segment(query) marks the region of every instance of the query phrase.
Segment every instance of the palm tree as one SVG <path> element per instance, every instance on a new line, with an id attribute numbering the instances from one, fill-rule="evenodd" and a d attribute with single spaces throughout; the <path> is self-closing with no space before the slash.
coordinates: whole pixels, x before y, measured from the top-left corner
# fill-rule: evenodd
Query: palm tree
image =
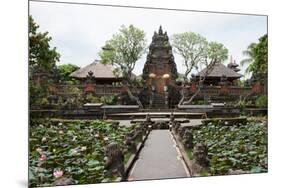
<path id="1" fill-rule="evenodd" d="M 251 71 L 251 64 L 253 64 L 255 60 L 255 48 L 257 44 L 255 43 L 251 43 L 247 48 L 247 49 L 242 52 L 244 56 L 245 56 L 247 57 L 240 62 L 241 66 L 248 65 L 247 70 L 246 68 L 246 73 L 250 73 Z"/>

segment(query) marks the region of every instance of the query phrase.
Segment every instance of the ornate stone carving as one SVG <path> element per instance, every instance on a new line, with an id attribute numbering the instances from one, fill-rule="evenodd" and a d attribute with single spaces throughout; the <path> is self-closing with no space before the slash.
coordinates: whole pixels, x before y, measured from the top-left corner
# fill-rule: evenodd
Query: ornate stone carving
<path id="1" fill-rule="evenodd" d="M 192 161 L 192 166 L 191 170 L 193 175 L 197 176 L 201 174 L 198 174 L 203 171 L 203 170 L 208 168 L 209 163 L 208 156 L 207 157 L 208 153 L 207 147 L 206 145 L 202 143 L 199 143 L 194 146 L 193 155 L 194 159 Z"/>
<path id="2" fill-rule="evenodd" d="M 177 70 L 176 65 L 174 61 L 174 57 L 172 52 L 172 48 L 169 42 L 169 38 L 167 34 L 167 32 L 163 32 L 161 25 L 157 33 L 156 31 L 153 35 L 151 44 L 150 44 L 146 62 L 143 69 L 143 79 L 147 82 L 148 86 L 154 82 L 153 86 L 157 89 L 155 91 L 159 93 L 164 93 L 164 87 L 168 85 L 169 84 L 174 84 L 177 77 Z M 169 75 L 169 78 L 164 80 L 162 78 L 165 74 Z M 155 73 L 155 78 L 150 78 L 149 75 L 153 73 L 154 75 Z"/>
<path id="3" fill-rule="evenodd" d="M 186 129 L 182 138 L 182 142 L 185 148 L 188 149 L 192 149 L 193 147 L 193 136 L 190 130 L 188 129 Z"/>
<path id="4" fill-rule="evenodd" d="M 136 151 L 136 144 L 134 140 L 133 139 L 132 135 L 131 134 L 127 134 L 125 139 L 125 143 L 128 151 L 132 153 L 135 153 Z"/>
<path id="5" fill-rule="evenodd" d="M 180 127 L 181 126 L 179 122 L 176 122 L 174 128 L 175 132 L 178 133 L 178 130 Z"/>
<path id="6" fill-rule="evenodd" d="M 178 130 L 178 134 L 181 139 L 182 139 L 185 133 L 185 131 L 189 128 L 185 126 L 181 126 Z"/>
<path id="7" fill-rule="evenodd" d="M 174 123 L 175 118 L 173 113 L 171 113 L 170 118 L 170 122 Z"/>
<path id="8" fill-rule="evenodd" d="M 146 115 L 146 123 L 151 123 L 151 118 L 149 113 L 147 114 Z"/>
<path id="9" fill-rule="evenodd" d="M 120 146 L 116 143 L 112 143 L 108 145 L 107 145 L 105 149 L 106 162 L 105 163 L 105 176 L 111 176 L 115 174 L 116 174 L 122 177 L 123 178 L 125 177 L 124 158 L 124 156 Z"/>
<path id="10" fill-rule="evenodd" d="M 57 179 L 56 179 L 53 184 L 53 186 L 62 186 L 71 185 L 75 183 L 73 179 L 69 177 L 61 177 Z"/>

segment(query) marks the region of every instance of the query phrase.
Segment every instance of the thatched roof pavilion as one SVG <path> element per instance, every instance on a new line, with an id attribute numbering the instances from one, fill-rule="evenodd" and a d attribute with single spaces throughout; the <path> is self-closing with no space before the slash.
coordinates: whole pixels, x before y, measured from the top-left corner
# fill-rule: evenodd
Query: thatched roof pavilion
<path id="1" fill-rule="evenodd" d="M 218 85 L 218 84 L 221 80 L 224 77 L 227 81 L 232 82 L 233 82 L 243 76 L 242 74 L 238 73 L 234 70 L 233 69 L 228 67 L 221 63 L 217 62 L 214 66 L 213 68 L 208 75 L 207 75 L 204 83 L 207 84 Z M 196 78 L 199 78 L 200 76 L 204 76 L 207 70 L 207 68 L 205 68 L 196 75 Z"/>
<path id="2" fill-rule="evenodd" d="M 94 61 L 94 62 L 88 65 L 77 70 L 70 74 L 70 76 L 76 79 L 81 80 L 86 80 L 89 73 L 90 72 L 92 72 L 97 84 L 111 84 L 114 82 L 118 82 L 122 81 L 122 77 L 114 74 L 114 68 L 113 66 L 108 64 L 106 65 L 101 63 L 97 60 Z"/>

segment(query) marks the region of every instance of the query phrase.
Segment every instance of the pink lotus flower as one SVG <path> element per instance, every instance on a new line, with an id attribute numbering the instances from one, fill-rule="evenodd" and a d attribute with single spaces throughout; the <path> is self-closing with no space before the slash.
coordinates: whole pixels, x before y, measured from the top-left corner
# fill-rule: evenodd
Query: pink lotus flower
<path id="1" fill-rule="evenodd" d="M 63 176 L 63 171 L 61 170 L 56 170 L 53 172 L 53 176 L 56 178 L 60 178 L 59 177 Z"/>
<path id="2" fill-rule="evenodd" d="M 45 154 L 41 154 L 40 158 L 38 159 L 41 161 L 43 161 L 47 159 L 47 158 Z"/>

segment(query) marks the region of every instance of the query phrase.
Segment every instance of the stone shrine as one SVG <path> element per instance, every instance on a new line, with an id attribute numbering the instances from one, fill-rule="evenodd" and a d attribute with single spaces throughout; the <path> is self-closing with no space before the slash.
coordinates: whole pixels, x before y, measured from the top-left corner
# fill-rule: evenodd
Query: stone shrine
<path id="1" fill-rule="evenodd" d="M 167 98 L 168 85 L 174 85 L 176 81 L 177 76 L 178 76 L 176 64 L 174 60 L 174 57 L 172 52 L 172 48 L 169 42 L 169 38 L 166 31 L 164 34 L 161 25 L 158 32 L 154 32 L 151 43 L 149 47 L 149 52 L 143 69 L 143 73 L 142 77 L 145 82 L 150 88 L 152 92 L 152 108 L 153 106 L 163 107 L 167 106 L 165 98 Z"/>

